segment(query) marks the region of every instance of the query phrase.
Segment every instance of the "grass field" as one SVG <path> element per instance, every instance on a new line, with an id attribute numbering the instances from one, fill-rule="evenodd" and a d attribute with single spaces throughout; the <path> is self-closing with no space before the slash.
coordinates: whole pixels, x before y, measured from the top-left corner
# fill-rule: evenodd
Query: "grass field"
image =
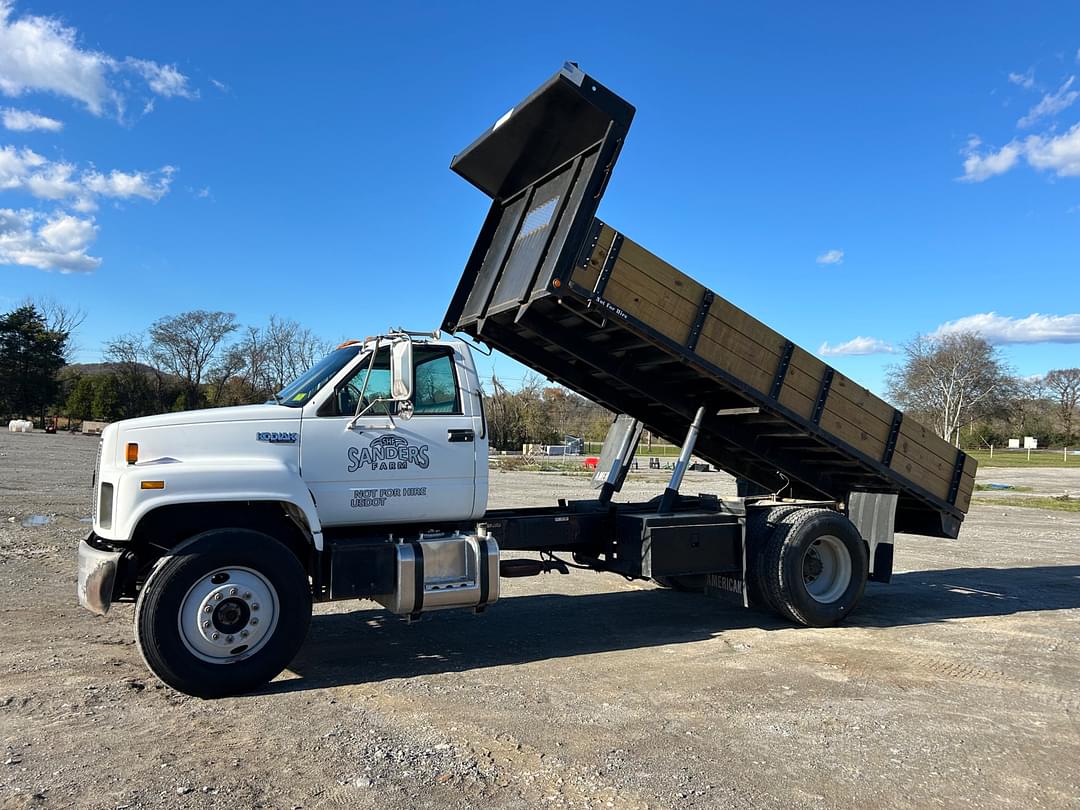
<path id="1" fill-rule="evenodd" d="M 1075 467 L 1080 468 L 1080 456 L 1070 455 L 1066 458 L 1061 450 L 1045 450 L 1031 451 L 1030 461 L 1025 450 L 1003 450 L 995 449 L 992 459 L 988 450 L 971 450 L 967 452 L 978 461 L 980 467 Z"/>
<path id="2" fill-rule="evenodd" d="M 1071 512 L 1080 512 L 1080 498 L 1064 496 L 1065 497 L 1027 497 L 1005 498 L 980 498 L 974 502 L 979 505 L 988 505 L 1042 509 Z"/>
<path id="3" fill-rule="evenodd" d="M 637 458 L 646 457 L 677 458 L 681 448 L 671 445 L 660 445 L 654 444 L 651 450 L 643 443 L 638 446 L 636 453 Z M 602 446 L 602 442 L 585 442 L 585 455 L 599 456 Z"/>

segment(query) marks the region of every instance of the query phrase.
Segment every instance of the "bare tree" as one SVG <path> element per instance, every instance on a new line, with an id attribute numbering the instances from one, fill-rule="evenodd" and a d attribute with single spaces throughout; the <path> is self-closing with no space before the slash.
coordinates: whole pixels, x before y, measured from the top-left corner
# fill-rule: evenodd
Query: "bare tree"
<path id="1" fill-rule="evenodd" d="M 1074 420 L 1080 400 L 1080 368 L 1051 370 L 1044 379 L 1044 384 L 1056 397 L 1064 435 L 1064 441 L 1066 445 L 1071 445 L 1073 437 L 1072 433 Z"/>
<path id="2" fill-rule="evenodd" d="M 70 364 L 79 348 L 74 339 L 74 333 L 87 317 L 86 311 L 80 307 L 63 304 L 50 297 L 41 297 L 34 299 L 28 297 L 22 305 L 34 306 L 44 319 L 48 329 L 53 332 L 68 334 L 68 339 L 64 351 L 64 358 Z"/>
<path id="3" fill-rule="evenodd" d="M 212 389 L 209 401 L 216 406 L 231 404 L 238 404 L 249 401 L 248 397 L 241 398 L 239 402 L 235 399 L 227 400 L 225 393 L 228 386 L 235 381 L 242 381 L 243 373 L 246 367 L 246 355 L 242 344 L 236 344 L 223 350 L 207 373 L 207 377 Z"/>
<path id="4" fill-rule="evenodd" d="M 938 434 L 947 441 L 959 441 L 959 426 L 999 410 L 1010 392 L 1012 379 L 1004 362 L 995 348 L 979 335 L 971 333 L 956 333 L 937 337 L 917 336 L 903 347 L 905 358 L 903 363 L 890 369 L 887 385 L 889 396 L 904 408 L 927 420 Z"/>
<path id="5" fill-rule="evenodd" d="M 122 413 L 126 418 L 168 410 L 177 396 L 176 380 L 154 364 L 144 334 L 133 332 L 120 335 L 104 344 L 103 359 L 110 364 L 119 384 L 119 393 Z"/>
<path id="6" fill-rule="evenodd" d="M 267 376 L 265 383 L 272 390 L 278 390 L 305 371 L 330 350 L 329 344 L 314 335 L 310 329 L 302 326 L 295 321 L 280 318 L 274 314 L 262 335 L 262 342 L 264 349 L 264 364 Z"/>
<path id="7" fill-rule="evenodd" d="M 179 377 L 184 387 L 185 407 L 196 407 L 200 399 L 200 388 L 224 340 L 238 328 L 234 314 L 217 311 L 194 310 L 174 316 L 164 317 L 156 321 L 149 329 L 150 344 L 149 353 L 154 365 Z"/>

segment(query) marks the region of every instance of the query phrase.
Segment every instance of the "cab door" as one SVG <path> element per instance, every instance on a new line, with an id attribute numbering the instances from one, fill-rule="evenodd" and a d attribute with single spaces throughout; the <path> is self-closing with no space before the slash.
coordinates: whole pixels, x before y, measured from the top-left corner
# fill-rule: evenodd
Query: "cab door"
<path id="1" fill-rule="evenodd" d="M 475 493 L 476 445 L 471 398 L 463 396 L 451 347 L 419 344 L 415 345 L 412 418 L 403 418 L 394 403 L 375 401 L 390 396 L 390 349 L 380 348 L 372 364 L 370 352 L 359 359 L 354 372 L 336 385 L 332 396 L 303 416 L 300 443 L 301 474 L 314 496 L 321 521 L 326 526 L 374 524 L 437 523 L 471 518 Z M 364 406 L 376 403 L 350 428 L 362 392 Z"/>

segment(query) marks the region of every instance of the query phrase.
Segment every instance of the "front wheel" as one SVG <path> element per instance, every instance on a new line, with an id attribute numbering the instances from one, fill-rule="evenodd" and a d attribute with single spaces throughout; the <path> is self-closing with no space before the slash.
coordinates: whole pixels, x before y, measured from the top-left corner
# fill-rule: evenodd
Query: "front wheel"
<path id="1" fill-rule="evenodd" d="M 312 601 L 306 572 L 294 554 L 279 541 L 262 533 L 241 529 L 218 529 L 197 535 L 159 560 L 139 594 L 135 610 L 135 641 L 149 669 L 168 685 L 184 693 L 205 698 L 219 697 L 252 690 L 271 680 L 288 665 L 304 640 L 310 621 Z"/>

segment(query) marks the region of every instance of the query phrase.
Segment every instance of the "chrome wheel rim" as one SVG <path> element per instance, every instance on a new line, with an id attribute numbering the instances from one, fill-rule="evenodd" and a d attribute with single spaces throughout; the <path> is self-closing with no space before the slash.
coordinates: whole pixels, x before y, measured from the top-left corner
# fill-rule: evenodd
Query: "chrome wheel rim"
<path id="1" fill-rule="evenodd" d="M 264 576 L 255 570 L 243 567 L 226 567 L 213 570 L 199 579 L 188 591 L 181 603 L 178 619 L 178 627 L 182 641 L 189 651 L 198 658 L 209 663 L 227 664 L 252 656 L 265 646 L 276 628 L 280 609 L 276 589 Z"/>
<path id="2" fill-rule="evenodd" d="M 808 594 L 816 601 L 823 604 L 830 604 L 838 600 L 847 589 L 851 579 L 852 569 L 851 555 L 841 540 L 833 535 L 823 535 L 815 540 L 805 551 L 802 569 L 804 586 Z"/>

